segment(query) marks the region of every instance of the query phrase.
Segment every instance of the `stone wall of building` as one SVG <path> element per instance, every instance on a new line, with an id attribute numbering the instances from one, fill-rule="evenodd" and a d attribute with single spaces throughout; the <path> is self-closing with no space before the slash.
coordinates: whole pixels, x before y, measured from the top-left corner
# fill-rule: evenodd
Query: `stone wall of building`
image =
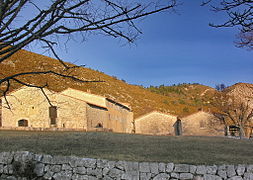
<path id="1" fill-rule="evenodd" d="M 46 89 L 44 90 L 50 100 L 51 104 L 55 106 L 57 110 L 56 111 L 57 116 L 55 125 L 51 125 L 51 120 L 49 114 L 49 109 L 50 105 L 45 97 L 39 89 L 33 88 L 24 87 L 14 92 L 7 96 L 8 102 L 12 109 L 2 108 L 2 127 L 7 128 L 15 128 L 19 127 L 18 122 L 21 120 L 26 120 L 28 123 L 28 127 L 33 128 L 61 128 L 76 129 L 80 129 L 87 130 L 86 107 L 86 103 L 80 100 L 76 99 L 49 91 Z M 5 100 L 2 106 L 7 106 Z"/>
<path id="2" fill-rule="evenodd" d="M 72 89 L 68 89 L 59 93 L 54 92 L 44 89 L 45 93 L 50 101 L 51 106 L 39 88 L 23 87 L 11 93 L 7 96 L 8 102 L 11 108 L 3 108 L 3 106 L 7 106 L 7 103 L 3 97 L 3 101 L 2 111 L 0 110 L 0 122 L 3 122 L 1 127 L 5 129 L 19 128 L 21 126 L 19 122 L 28 129 L 47 129 L 49 128 L 85 130 L 91 131 L 98 130 L 111 130 L 115 132 L 130 133 L 132 132 L 132 128 L 133 114 L 130 109 L 126 106 L 108 99 L 104 97 L 95 95 Z M 97 129 L 98 125 L 102 127 Z"/>
<path id="3" fill-rule="evenodd" d="M 177 118 L 176 116 L 165 114 L 158 112 L 152 112 L 139 118 L 135 120 L 135 132 L 139 134 L 143 134 L 162 135 L 175 135 L 173 124 L 176 122 Z"/>
<path id="4" fill-rule="evenodd" d="M 100 179 L 111 180 L 117 179 L 118 180 L 147 180 L 151 179 L 156 180 L 224 180 L 253 180 L 253 165 L 245 165 L 241 164 L 237 165 L 196 165 L 182 164 L 150 162 L 139 162 L 117 161 L 111 161 L 102 159 L 82 158 L 71 156 L 56 156 L 37 154 L 24 151 L 17 152 L 4 152 L 0 153 L 0 179 L 7 180 L 28 180 L 32 179 L 49 180 L 96 180 Z"/>
<path id="5" fill-rule="evenodd" d="M 98 129 L 98 128 L 102 129 L 108 129 L 109 131 L 110 127 L 111 129 L 110 124 L 108 124 L 108 110 L 106 108 L 95 106 L 96 105 L 87 104 L 86 110 L 87 114 L 87 129 L 88 131 L 92 131 Z"/>
<path id="6" fill-rule="evenodd" d="M 127 107 L 114 101 L 107 99 L 106 104 L 108 111 L 109 119 L 109 123 L 112 128 L 113 131 L 116 132 L 122 132 L 131 133 L 133 128 L 132 124 L 133 122 L 133 114 L 130 109 L 130 108 Z"/>
<path id="7" fill-rule="evenodd" d="M 184 135 L 204 136 L 224 136 L 224 128 L 225 130 L 224 124 L 221 123 L 220 120 L 210 113 L 204 112 L 205 111 L 200 111 L 198 112 L 188 116 L 181 119 L 182 121 L 183 136 Z"/>

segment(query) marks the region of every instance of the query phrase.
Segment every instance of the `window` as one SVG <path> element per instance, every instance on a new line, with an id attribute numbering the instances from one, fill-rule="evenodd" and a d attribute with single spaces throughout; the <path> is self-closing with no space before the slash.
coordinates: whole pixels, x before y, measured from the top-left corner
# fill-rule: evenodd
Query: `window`
<path id="1" fill-rule="evenodd" d="M 206 124 L 205 126 L 205 121 L 204 120 L 200 120 L 199 124 L 200 128 L 205 128 Z"/>
<path id="2" fill-rule="evenodd" d="M 49 109 L 49 116 L 51 121 L 50 124 L 52 125 L 56 125 L 57 111 L 57 107 L 55 106 L 50 106 Z"/>
<path id="3" fill-rule="evenodd" d="M 99 122 L 96 126 L 96 128 L 103 128 L 103 125 L 100 123 Z"/>
<path id="4" fill-rule="evenodd" d="M 18 126 L 21 127 L 28 127 L 28 120 L 22 119 L 18 121 Z"/>

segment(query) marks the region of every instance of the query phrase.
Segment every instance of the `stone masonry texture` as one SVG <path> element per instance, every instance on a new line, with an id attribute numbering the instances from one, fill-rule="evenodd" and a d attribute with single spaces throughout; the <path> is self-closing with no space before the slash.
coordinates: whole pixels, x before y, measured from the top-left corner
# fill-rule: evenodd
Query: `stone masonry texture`
<path id="1" fill-rule="evenodd" d="M 40 154 L 36 154 L 26 151 L 19 151 L 15 152 L 0 152 L 0 179 L 3 180 L 97 180 L 101 179 L 110 180 L 147 180 L 151 179 L 156 180 L 232 180 L 253 180 L 253 165 L 245 165 L 241 164 L 237 165 L 198 165 L 198 166 L 187 164 L 182 164 L 151 162 L 139 162 L 117 161 L 112 161 L 101 159 L 83 158 L 72 156 L 55 156 Z"/>

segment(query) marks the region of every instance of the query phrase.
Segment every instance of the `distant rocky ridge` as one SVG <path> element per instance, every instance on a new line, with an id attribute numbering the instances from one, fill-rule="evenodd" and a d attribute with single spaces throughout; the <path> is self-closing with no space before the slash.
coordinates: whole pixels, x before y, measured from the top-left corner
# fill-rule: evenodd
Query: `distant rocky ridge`
<path id="1" fill-rule="evenodd" d="M 247 100 L 252 107 L 253 107 L 253 84 L 245 83 L 238 83 L 236 84 L 235 84 L 225 89 L 224 92 L 228 94 L 229 95 L 231 95 L 242 100 L 246 102 Z"/>

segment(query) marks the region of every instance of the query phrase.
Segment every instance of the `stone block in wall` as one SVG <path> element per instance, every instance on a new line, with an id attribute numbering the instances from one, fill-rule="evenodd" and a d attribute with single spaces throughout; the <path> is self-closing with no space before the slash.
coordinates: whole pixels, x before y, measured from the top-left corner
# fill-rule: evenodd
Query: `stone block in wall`
<path id="1" fill-rule="evenodd" d="M 244 180 L 253 180 L 253 173 L 247 172 L 244 174 Z"/>
<path id="2" fill-rule="evenodd" d="M 227 175 L 229 178 L 235 176 L 236 174 L 235 168 L 234 165 L 227 165 L 226 171 L 227 173 Z"/>
<path id="3" fill-rule="evenodd" d="M 159 173 L 159 167 L 158 163 L 151 163 L 149 164 L 150 166 L 150 171 L 151 173 L 156 175 L 157 174 Z"/>
<path id="4" fill-rule="evenodd" d="M 84 175 L 79 175 L 77 174 L 72 176 L 72 180 L 97 180 L 97 178 L 92 176 Z"/>
<path id="5" fill-rule="evenodd" d="M 54 173 L 50 171 L 46 171 L 46 172 L 43 177 L 43 178 L 51 180 L 54 174 Z"/>
<path id="6" fill-rule="evenodd" d="M 33 153 L 31 153 L 27 151 L 18 151 L 14 153 L 14 158 L 13 156 L 14 160 L 14 161 L 23 162 L 27 162 L 32 161 L 34 157 Z"/>
<path id="7" fill-rule="evenodd" d="M 72 178 L 72 174 L 67 172 L 57 172 L 59 173 L 55 173 L 53 176 L 54 180 L 71 180 Z"/>
<path id="8" fill-rule="evenodd" d="M 240 164 L 236 167 L 236 171 L 237 175 L 241 176 L 242 175 L 243 175 L 246 169 L 246 166 L 241 164 Z"/>
<path id="9" fill-rule="evenodd" d="M 83 166 L 87 168 L 95 168 L 96 166 L 96 159 L 88 158 L 82 158 L 81 162 L 80 160 L 78 161 L 77 162 L 77 163 L 80 162 L 80 166 Z M 77 166 L 79 166 L 78 163 Z"/>
<path id="10" fill-rule="evenodd" d="M 244 179 L 240 176 L 234 176 L 227 179 L 228 180 L 242 180 Z"/>
<path id="11" fill-rule="evenodd" d="M 131 180 L 129 179 L 134 180 L 139 180 L 139 173 L 135 171 L 131 171 L 133 172 L 126 172 L 122 174 L 121 179 L 126 180 Z"/>
<path id="12" fill-rule="evenodd" d="M 85 167 L 75 167 L 77 168 L 73 168 L 73 173 L 78 174 L 84 175 L 88 172 L 87 171 Z"/>
<path id="13" fill-rule="evenodd" d="M 222 180 L 222 178 L 216 175 L 210 174 L 205 174 L 204 176 L 204 180 Z"/>
<path id="14" fill-rule="evenodd" d="M 194 175 L 193 180 L 204 180 L 204 177 L 203 177 L 199 175 L 195 176 Z"/>
<path id="15" fill-rule="evenodd" d="M 151 178 L 151 173 L 140 173 L 140 180 L 150 180 Z"/>
<path id="16" fill-rule="evenodd" d="M 72 168 L 69 164 L 63 164 L 62 166 L 62 170 L 70 170 L 71 172 Z"/>
<path id="17" fill-rule="evenodd" d="M 106 167 L 108 167 L 110 169 L 114 168 L 116 163 L 115 161 L 108 161 L 106 165 Z"/>
<path id="18" fill-rule="evenodd" d="M 193 165 L 190 165 L 190 173 L 195 174 L 196 172 L 197 166 Z"/>
<path id="19" fill-rule="evenodd" d="M 169 174 L 165 173 L 161 173 L 157 175 L 152 179 L 155 180 L 169 180 L 170 176 Z"/>
<path id="20" fill-rule="evenodd" d="M 253 165 L 248 165 L 247 168 L 246 172 L 253 173 Z"/>
<path id="21" fill-rule="evenodd" d="M 174 163 L 167 163 L 166 168 L 166 172 L 172 172 L 174 168 Z"/>
<path id="22" fill-rule="evenodd" d="M 97 159 L 97 164 L 95 165 L 99 168 L 103 168 L 107 167 L 108 161 L 108 160 L 101 159 Z"/>
<path id="23" fill-rule="evenodd" d="M 4 180 L 19 180 L 14 176 L 10 176 L 6 177 L 6 179 Z"/>
<path id="24" fill-rule="evenodd" d="M 104 177 L 105 176 L 106 176 L 110 170 L 110 169 L 106 167 L 104 168 L 103 169 L 102 173 Z"/>
<path id="25" fill-rule="evenodd" d="M 69 158 L 65 156 L 53 156 L 51 162 L 51 164 L 65 164 L 69 163 Z"/>
<path id="26" fill-rule="evenodd" d="M 33 160 L 39 162 L 41 162 L 43 155 L 39 154 L 33 154 Z"/>
<path id="27" fill-rule="evenodd" d="M 5 174 L 12 175 L 13 173 L 13 167 L 10 163 L 9 165 L 5 165 L 3 168 L 3 173 Z"/>
<path id="28" fill-rule="evenodd" d="M 202 175 L 206 174 L 207 170 L 206 166 L 202 165 L 199 165 L 198 167 L 197 165 L 196 174 L 201 175 Z"/>
<path id="29" fill-rule="evenodd" d="M 179 173 L 174 173 L 173 171 L 170 175 L 172 179 L 173 178 L 178 179 L 179 177 Z"/>
<path id="30" fill-rule="evenodd" d="M 218 167 L 215 165 L 211 166 L 206 166 L 206 173 L 209 174 L 213 174 L 213 175 L 217 173 Z"/>
<path id="31" fill-rule="evenodd" d="M 55 172 L 53 173 L 57 173 L 61 171 L 61 167 L 63 166 L 59 165 L 51 165 L 50 167 L 50 171 Z"/>
<path id="32" fill-rule="evenodd" d="M 150 167 L 148 162 L 141 162 L 143 163 L 139 163 L 139 168 L 140 172 L 142 172 L 146 173 L 150 172 Z"/>
<path id="33" fill-rule="evenodd" d="M 14 157 L 14 153 L 12 152 L 3 152 L 1 153 L 0 154 L 0 163 L 3 164 L 10 164 L 12 161 Z"/>
<path id="34" fill-rule="evenodd" d="M 0 164 L 0 174 L 2 174 L 4 170 L 4 165 L 2 164 Z"/>
<path id="35" fill-rule="evenodd" d="M 218 173 L 217 174 L 224 179 L 228 178 L 227 177 L 227 173 L 226 170 L 218 170 Z"/>
<path id="36" fill-rule="evenodd" d="M 133 179 L 139 179 L 139 166 L 138 162 L 127 162 L 127 160 L 124 164 L 124 168 L 125 172 L 122 176 L 122 178 Z"/>
<path id="37" fill-rule="evenodd" d="M 190 173 L 181 173 L 180 172 L 179 179 L 184 180 L 186 180 L 193 179 L 193 175 Z"/>
<path id="38" fill-rule="evenodd" d="M 174 171 L 175 172 L 180 172 L 178 173 L 183 172 L 181 173 L 185 172 L 189 172 L 190 170 L 190 166 L 187 164 L 175 164 Z"/>
<path id="39" fill-rule="evenodd" d="M 50 155 L 43 155 L 41 162 L 45 164 L 51 164 L 52 160 L 53 157 Z"/>
<path id="40" fill-rule="evenodd" d="M 166 164 L 164 163 L 160 163 L 159 162 L 158 167 L 159 172 L 165 172 L 166 170 Z"/>
<path id="41" fill-rule="evenodd" d="M 124 170 L 125 164 L 125 162 L 123 161 L 117 161 L 115 165 L 115 167 L 121 170 Z"/>
<path id="42" fill-rule="evenodd" d="M 120 170 L 116 168 L 113 168 L 112 170 L 111 168 L 108 174 L 109 177 L 114 178 L 120 178 L 124 172 L 125 171 Z"/>
<path id="43" fill-rule="evenodd" d="M 44 175 L 45 165 L 42 163 L 37 163 L 36 165 L 35 163 L 34 173 L 38 176 L 43 176 Z"/>
<path id="44" fill-rule="evenodd" d="M 101 179 L 103 175 L 102 174 L 103 169 L 99 168 L 94 168 L 96 169 L 91 168 L 87 168 L 87 175 L 89 175 L 97 177 L 99 179 Z"/>

